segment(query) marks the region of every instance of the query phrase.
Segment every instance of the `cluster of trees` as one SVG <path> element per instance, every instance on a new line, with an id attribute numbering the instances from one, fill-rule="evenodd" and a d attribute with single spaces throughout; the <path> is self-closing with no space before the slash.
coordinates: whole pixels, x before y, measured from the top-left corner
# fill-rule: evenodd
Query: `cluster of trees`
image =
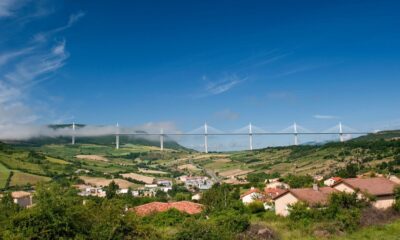
<path id="1" fill-rule="evenodd" d="M 311 187 L 314 181 L 314 179 L 309 175 L 299 175 L 287 174 L 283 179 L 284 182 L 288 184 L 291 188 L 298 188 Z"/>
<path id="2" fill-rule="evenodd" d="M 205 204 L 205 211 L 199 215 L 193 216 L 174 210 L 142 217 L 137 216 L 134 212 L 126 210 L 127 208 L 162 199 L 158 198 L 136 198 L 129 194 L 116 195 L 118 186 L 112 183 L 106 188 L 107 198 L 99 198 L 95 197 L 85 198 L 78 196 L 75 189 L 56 183 L 37 185 L 35 196 L 35 206 L 24 210 L 14 203 L 10 195 L 5 195 L 0 202 L 0 239 L 125 239 L 233 239 L 237 234 L 246 230 L 250 224 L 250 210 L 242 204 L 239 198 L 239 189 L 229 185 L 216 185 L 204 194 L 201 203 Z M 176 189 L 175 197 L 182 193 Z M 172 232 L 164 229 L 175 229 Z"/>

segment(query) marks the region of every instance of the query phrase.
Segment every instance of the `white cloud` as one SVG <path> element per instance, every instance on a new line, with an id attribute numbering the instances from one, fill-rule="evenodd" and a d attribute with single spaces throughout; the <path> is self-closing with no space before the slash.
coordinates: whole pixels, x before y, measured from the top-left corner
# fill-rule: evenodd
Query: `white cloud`
<path id="1" fill-rule="evenodd" d="M 0 3 L 0 18 L 9 17 L 15 16 L 14 15 L 18 9 L 28 2 L 27 0 L 1 0 Z"/>
<path id="2" fill-rule="evenodd" d="M 55 133 L 43 127 L 36 126 L 35 123 L 41 117 L 39 112 L 44 110 L 40 106 L 32 104 L 32 98 L 30 94 L 34 86 L 43 81 L 52 77 L 58 70 L 64 66 L 69 55 L 66 49 L 66 40 L 51 42 L 49 37 L 70 27 L 85 15 L 82 11 L 76 14 L 72 14 L 69 19 L 67 25 L 49 31 L 42 34 L 43 38 L 39 41 L 32 42 L 31 39 L 27 39 L 26 44 L 22 45 L 18 48 L 13 49 L 0 54 L 0 139 L 8 139 L 13 136 L 18 139 L 34 136 L 41 134 L 47 134 L 52 137 Z M 10 16 L 15 13 L 12 10 L 17 9 L 17 2 L 22 5 L 22 1 L 12 1 L 0 0 L 0 17 L 6 15 Z M 24 25 L 10 25 L 10 27 L 21 27 L 20 31 L 24 31 Z M 9 42 L 14 39 L 8 39 Z M 46 109 L 45 111 L 52 111 Z"/>
<path id="3" fill-rule="evenodd" d="M 314 118 L 319 119 L 336 119 L 340 118 L 338 116 L 328 115 L 323 115 L 317 114 L 313 116 Z"/>
<path id="4" fill-rule="evenodd" d="M 206 94 L 204 95 L 217 95 L 221 94 L 230 90 L 237 85 L 247 80 L 247 78 L 239 78 L 236 74 L 232 74 L 217 81 L 212 82 L 208 82 L 206 86 L 205 87 Z M 203 76 L 203 80 L 207 80 L 207 77 Z"/>

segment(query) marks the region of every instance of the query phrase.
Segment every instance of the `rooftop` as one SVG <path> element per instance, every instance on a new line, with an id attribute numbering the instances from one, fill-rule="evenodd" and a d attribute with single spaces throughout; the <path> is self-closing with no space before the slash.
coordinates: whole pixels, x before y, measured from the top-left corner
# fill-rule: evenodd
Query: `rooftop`
<path id="1" fill-rule="evenodd" d="M 359 189 L 361 192 L 365 192 L 376 196 L 380 196 L 391 195 L 394 193 L 394 188 L 399 185 L 388 179 L 380 177 L 376 177 L 378 178 L 355 178 L 343 179 L 339 182 L 334 185 L 335 186 L 336 186 L 342 183 L 350 187 L 355 190 Z"/>
<path id="2" fill-rule="evenodd" d="M 337 191 L 337 190 L 330 187 L 322 187 L 317 190 L 315 190 L 312 188 L 306 188 L 290 189 L 279 195 L 274 198 L 275 200 L 287 194 L 288 193 L 290 193 L 298 199 L 298 200 L 306 202 L 312 205 L 321 204 L 325 204 L 328 202 L 329 196 L 332 193 Z"/>
<path id="3" fill-rule="evenodd" d="M 201 204 L 195 203 L 188 201 L 182 201 L 178 202 L 171 202 L 167 203 L 163 202 L 153 202 L 135 207 L 132 210 L 141 216 L 145 216 L 154 213 L 159 212 L 163 212 L 167 211 L 172 208 L 174 208 L 180 211 L 180 212 L 184 212 L 190 214 L 196 214 L 201 213 L 203 209 L 203 205 Z"/>

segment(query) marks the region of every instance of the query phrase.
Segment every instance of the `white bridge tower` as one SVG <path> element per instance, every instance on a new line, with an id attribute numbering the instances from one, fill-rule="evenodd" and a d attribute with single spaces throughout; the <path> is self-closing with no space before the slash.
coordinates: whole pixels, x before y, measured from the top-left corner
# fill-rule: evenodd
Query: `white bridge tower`
<path id="1" fill-rule="evenodd" d="M 253 138 L 252 125 L 253 124 L 249 123 L 249 149 L 252 150 L 253 150 Z"/>
<path id="2" fill-rule="evenodd" d="M 160 150 L 163 151 L 164 149 L 164 131 L 161 127 L 160 132 Z"/>
<path id="3" fill-rule="evenodd" d="M 294 144 L 296 147 L 299 143 L 298 138 L 298 134 L 297 125 L 295 121 L 293 126 L 294 128 Z"/>
<path id="4" fill-rule="evenodd" d="M 204 147 L 205 153 L 208 153 L 208 130 L 207 123 L 205 123 L 204 126 Z"/>
<path id="5" fill-rule="evenodd" d="M 72 128 L 72 137 L 71 144 L 74 145 L 75 143 L 75 136 L 76 132 L 74 131 L 76 131 L 75 124 L 73 121 Z"/>
<path id="6" fill-rule="evenodd" d="M 119 149 L 120 145 L 120 140 L 119 136 L 120 132 L 119 125 L 117 122 L 116 127 L 116 139 L 115 143 L 116 141 L 116 147 L 114 148 Z"/>
<path id="7" fill-rule="evenodd" d="M 344 138 L 343 133 L 342 123 L 340 121 L 339 123 L 339 134 L 340 142 L 344 142 Z"/>

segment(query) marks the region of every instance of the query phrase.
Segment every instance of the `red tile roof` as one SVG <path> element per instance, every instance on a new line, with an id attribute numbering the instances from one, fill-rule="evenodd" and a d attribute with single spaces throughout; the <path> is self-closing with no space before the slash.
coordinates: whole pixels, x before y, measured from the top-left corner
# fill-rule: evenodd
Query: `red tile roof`
<path id="1" fill-rule="evenodd" d="M 332 177 L 333 178 L 330 178 L 336 182 L 340 181 L 343 179 L 339 177 Z"/>
<path id="2" fill-rule="evenodd" d="M 267 196 L 272 197 L 272 198 L 277 196 L 287 191 L 286 189 L 274 188 L 265 188 L 264 191 Z"/>
<path id="3" fill-rule="evenodd" d="M 274 198 L 274 200 L 275 200 L 287 194 L 288 193 L 290 193 L 298 199 L 298 200 L 306 202 L 310 204 L 311 205 L 322 204 L 326 204 L 328 201 L 330 193 L 337 192 L 337 190 L 336 189 L 329 187 L 321 187 L 317 190 L 312 189 L 314 188 L 306 188 L 290 189 L 279 195 Z"/>
<path id="4" fill-rule="evenodd" d="M 260 190 L 255 188 L 252 188 L 246 192 L 239 197 L 242 198 L 250 194 L 255 193 L 261 193 L 261 191 Z"/>
<path id="5" fill-rule="evenodd" d="M 363 192 L 377 196 L 381 196 L 392 195 L 394 194 L 394 188 L 399 185 L 385 178 L 378 177 L 376 178 L 355 178 L 343 179 L 339 182 L 334 185 L 333 186 L 333 187 L 338 185 L 342 183 L 350 187 L 355 190 L 359 189 L 362 193 Z"/>
<path id="6" fill-rule="evenodd" d="M 16 199 L 23 198 L 31 196 L 31 193 L 30 192 L 22 191 L 16 191 L 11 193 L 12 198 Z"/>
<path id="7" fill-rule="evenodd" d="M 135 208 L 131 209 L 139 215 L 142 216 L 148 215 L 153 213 L 162 212 L 168 211 L 169 209 L 174 208 L 182 212 L 184 212 L 190 214 L 196 214 L 201 213 L 203 209 L 203 205 L 201 204 L 195 203 L 188 201 L 182 201 L 178 202 L 171 202 L 167 203 L 161 202 L 153 202 L 135 207 Z"/>

